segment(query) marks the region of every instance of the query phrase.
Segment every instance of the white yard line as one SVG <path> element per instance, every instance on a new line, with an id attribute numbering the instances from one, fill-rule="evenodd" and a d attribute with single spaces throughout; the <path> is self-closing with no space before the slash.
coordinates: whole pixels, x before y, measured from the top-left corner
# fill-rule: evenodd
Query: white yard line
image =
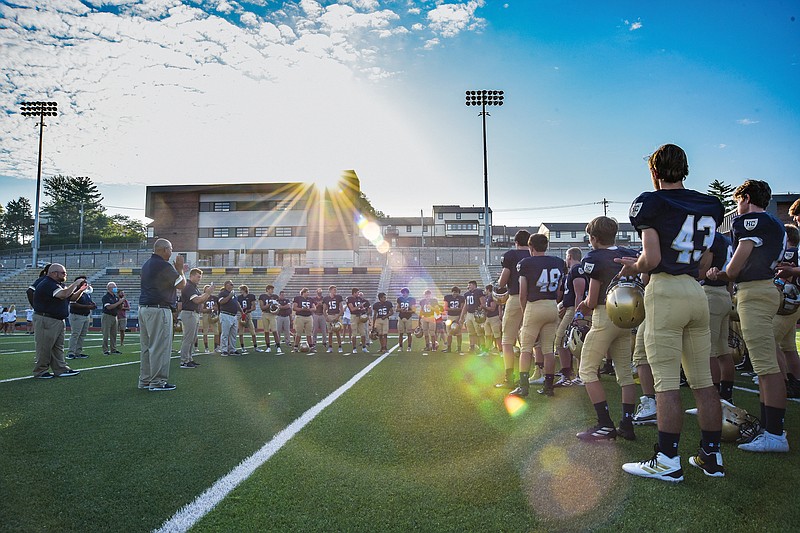
<path id="1" fill-rule="evenodd" d="M 736 386 L 732 387 L 737 390 L 744 391 L 756 394 L 757 395 L 759 394 L 759 390 Z M 800 403 L 800 398 L 787 398 L 787 401 L 791 401 L 795 402 Z"/>
<path id="2" fill-rule="evenodd" d="M 92 370 L 110 368 L 116 367 L 136 364 L 140 364 L 139 360 L 131 361 L 120 363 L 90 367 L 78 369 L 80 372 L 84 372 Z M 3 383 L 16 381 L 29 379 L 33 379 L 32 374 L 27 376 L 19 377 L 0 380 L 0 383 Z M 175 356 L 171 356 L 170 359 L 175 359 L 180 357 L 180 354 Z"/>
<path id="3" fill-rule="evenodd" d="M 158 529 L 156 533 L 163 533 L 184 532 L 188 530 L 210 511 L 240 484 L 252 475 L 255 470 L 266 462 L 286 444 L 304 427 L 368 373 L 399 346 L 395 345 L 387 354 L 383 354 L 323 400 L 308 410 L 277 434 L 261 448 L 243 461 L 226 475 L 216 481 L 213 485 L 194 500 L 176 513 Z"/>

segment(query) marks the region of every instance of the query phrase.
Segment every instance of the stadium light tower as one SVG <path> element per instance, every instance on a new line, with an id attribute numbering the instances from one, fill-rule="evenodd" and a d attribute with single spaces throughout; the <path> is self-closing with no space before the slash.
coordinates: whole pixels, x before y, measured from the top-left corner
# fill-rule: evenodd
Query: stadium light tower
<path id="1" fill-rule="evenodd" d="M 39 234 L 40 194 L 41 186 L 42 152 L 43 129 L 45 125 L 45 121 L 44 117 L 50 116 L 54 117 L 57 116 L 57 102 L 46 102 L 36 101 L 34 102 L 25 102 L 21 103 L 21 114 L 25 117 L 35 117 L 39 118 L 39 145 L 37 175 L 37 185 L 35 201 L 34 224 L 34 232 L 32 266 L 37 268 L 38 264 Z"/>
<path id="2" fill-rule="evenodd" d="M 484 184 L 484 218 L 485 230 L 484 234 L 485 254 L 485 263 L 488 268 L 490 260 L 491 228 L 489 214 L 488 191 L 488 170 L 487 149 L 486 118 L 489 114 L 486 110 L 486 106 L 502 106 L 504 102 L 504 91 L 500 90 L 470 90 L 466 92 L 466 106 L 481 106 L 482 110 L 479 116 L 482 116 L 483 148 Z"/>

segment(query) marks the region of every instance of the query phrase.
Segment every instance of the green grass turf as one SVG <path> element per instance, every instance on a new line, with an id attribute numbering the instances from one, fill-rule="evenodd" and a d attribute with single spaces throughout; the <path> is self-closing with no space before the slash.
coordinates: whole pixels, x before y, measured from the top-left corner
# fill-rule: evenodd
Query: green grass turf
<path id="1" fill-rule="evenodd" d="M 588 445 L 573 436 L 593 423 L 593 410 L 582 388 L 558 390 L 555 399 L 534 396 L 514 415 L 503 405 L 504 391 L 492 387 L 501 374 L 501 359 L 447 354 L 421 355 L 419 351 L 388 357 L 310 424 L 195 527 L 207 531 L 272 530 L 378 531 L 585 530 L 671 531 L 676 530 L 792 530 L 800 514 L 788 495 L 800 466 L 795 435 L 800 434 L 799 406 L 791 401 L 786 420 L 793 453 L 780 455 L 750 455 L 726 444 L 723 449 L 728 478 L 708 479 L 686 462 L 700 438 L 695 419 L 687 416 L 681 447 L 686 480 L 676 486 L 623 474 L 620 463 L 649 458 L 657 431 L 653 427 L 637 428 L 638 441 Z M 239 359 L 199 355 L 200 369 L 182 370 L 174 359 L 170 376 L 179 389 L 165 394 L 136 390 L 137 365 L 94 370 L 73 378 L 0 382 L 0 530 L 141 531 L 156 528 L 299 416 L 375 359 L 371 356 L 251 354 Z M 33 353 L 9 354 L 32 349 L 32 339 L 0 338 L 0 379 L 29 375 Z M 130 345 L 123 356 L 105 357 L 93 345 L 89 359 L 71 361 L 76 368 L 135 360 L 137 345 Z M 614 417 L 620 417 L 619 391 L 612 379 L 603 377 Z M 735 390 L 735 402 L 758 415 L 757 395 Z M 689 390 L 682 390 L 685 406 L 692 406 Z M 755 389 L 748 379 L 737 383 Z"/>

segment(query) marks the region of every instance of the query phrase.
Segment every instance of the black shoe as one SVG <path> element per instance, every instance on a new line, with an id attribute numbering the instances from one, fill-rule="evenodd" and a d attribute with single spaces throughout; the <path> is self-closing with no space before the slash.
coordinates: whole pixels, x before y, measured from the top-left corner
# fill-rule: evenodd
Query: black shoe
<path id="1" fill-rule="evenodd" d="M 538 390 L 537 393 L 545 396 L 552 397 L 554 396 L 554 391 L 552 386 L 549 387 L 545 385 L 543 388 Z"/>
<path id="2" fill-rule="evenodd" d="M 519 385 L 515 382 L 513 382 L 505 380 L 503 382 L 495 384 L 494 387 L 500 389 L 510 389 L 512 390 L 514 389 Z"/>
<path id="3" fill-rule="evenodd" d="M 725 475 L 721 452 L 716 452 L 708 454 L 701 448 L 696 455 L 690 456 L 689 461 L 690 465 L 700 468 L 707 476 L 716 477 L 724 477 Z"/>
<path id="4" fill-rule="evenodd" d="M 155 386 L 151 385 L 149 388 L 150 391 L 171 391 L 177 389 L 176 385 L 167 383 L 163 383 L 165 384 Z"/>
<path id="5" fill-rule="evenodd" d="M 65 358 L 69 360 L 75 359 L 77 357 L 73 354 L 67 354 Z"/>
<path id="6" fill-rule="evenodd" d="M 111 354 L 109 351 L 104 351 L 103 354 L 107 356 Z"/>
<path id="7" fill-rule="evenodd" d="M 623 439 L 631 441 L 636 440 L 636 437 L 633 425 L 621 424 L 616 429 L 617 435 L 623 438 Z"/>
<path id="8" fill-rule="evenodd" d="M 49 372 L 45 372 L 39 375 L 35 375 L 34 378 L 39 379 L 51 379 L 55 376 L 51 373 Z"/>
<path id="9" fill-rule="evenodd" d="M 511 396 L 515 396 L 523 398 L 528 397 L 529 393 L 529 389 L 527 388 L 517 387 L 508 394 Z"/>
<path id="10" fill-rule="evenodd" d="M 82 359 L 90 358 L 89 357 L 89 355 L 85 354 L 81 353 L 83 354 L 75 355 L 75 358 Z"/>
<path id="11" fill-rule="evenodd" d="M 111 353 L 114 354 L 122 354 L 122 352 L 118 350 L 112 350 Z"/>
<path id="12" fill-rule="evenodd" d="M 185 368 L 192 369 L 196 367 L 196 365 L 195 365 L 190 362 L 186 362 L 184 363 L 180 363 L 180 368 Z"/>
<path id="13" fill-rule="evenodd" d="M 576 434 L 577 438 L 584 441 L 596 441 L 615 440 L 617 436 L 617 430 L 612 426 L 605 426 L 602 424 L 598 424 L 585 431 Z"/>
<path id="14" fill-rule="evenodd" d="M 80 373 L 79 371 L 71 369 L 69 369 L 59 374 L 55 375 L 58 377 L 69 377 L 79 375 Z"/>

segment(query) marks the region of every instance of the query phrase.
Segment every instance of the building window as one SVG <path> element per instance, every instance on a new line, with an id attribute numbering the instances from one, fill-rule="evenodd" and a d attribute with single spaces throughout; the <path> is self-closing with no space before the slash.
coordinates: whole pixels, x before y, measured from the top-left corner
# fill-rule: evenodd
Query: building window
<path id="1" fill-rule="evenodd" d="M 213 237 L 218 238 L 225 238 L 229 237 L 229 228 L 213 228 L 212 235 Z"/>
<path id="2" fill-rule="evenodd" d="M 412 226 L 408 225 L 406 227 L 406 232 L 411 232 L 412 228 Z"/>
<path id="3" fill-rule="evenodd" d="M 227 212 L 231 211 L 231 202 L 214 202 L 213 205 L 213 211 L 216 212 Z"/>
<path id="4" fill-rule="evenodd" d="M 480 213 L 479 214 L 479 220 L 483 220 L 484 218 L 484 213 L 482 212 Z"/>
<path id="5" fill-rule="evenodd" d="M 555 234 L 555 238 L 559 239 L 560 237 L 561 239 L 561 233 L 560 231 L 556 231 Z"/>
<path id="6" fill-rule="evenodd" d="M 572 231 L 571 233 L 571 237 L 573 240 L 577 238 L 577 233 L 576 231 Z"/>
<path id="7" fill-rule="evenodd" d="M 148 227 L 147 230 L 147 237 L 150 238 L 154 238 L 154 227 Z"/>
<path id="8" fill-rule="evenodd" d="M 269 228 L 267 227 L 259 227 L 255 228 L 254 233 L 255 237 L 267 237 L 269 234 Z"/>
<path id="9" fill-rule="evenodd" d="M 437 215 L 438 220 L 443 220 L 443 213 L 439 212 Z"/>
<path id="10" fill-rule="evenodd" d="M 428 232 L 428 227 L 427 225 L 423 225 L 423 232 Z"/>
<path id="11" fill-rule="evenodd" d="M 457 220 L 461 220 L 461 213 L 456 213 L 456 218 Z"/>
<path id="12" fill-rule="evenodd" d="M 279 227 L 275 228 L 275 236 L 278 237 L 291 237 L 293 232 L 292 231 L 292 227 Z"/>
<path id="13" fill-rule="evenodd" d="M 248 237 L 249 235 L 249 228 L 243 227 L 239 227 L 237 228 L 236 229 L 236 237 Z"/>

